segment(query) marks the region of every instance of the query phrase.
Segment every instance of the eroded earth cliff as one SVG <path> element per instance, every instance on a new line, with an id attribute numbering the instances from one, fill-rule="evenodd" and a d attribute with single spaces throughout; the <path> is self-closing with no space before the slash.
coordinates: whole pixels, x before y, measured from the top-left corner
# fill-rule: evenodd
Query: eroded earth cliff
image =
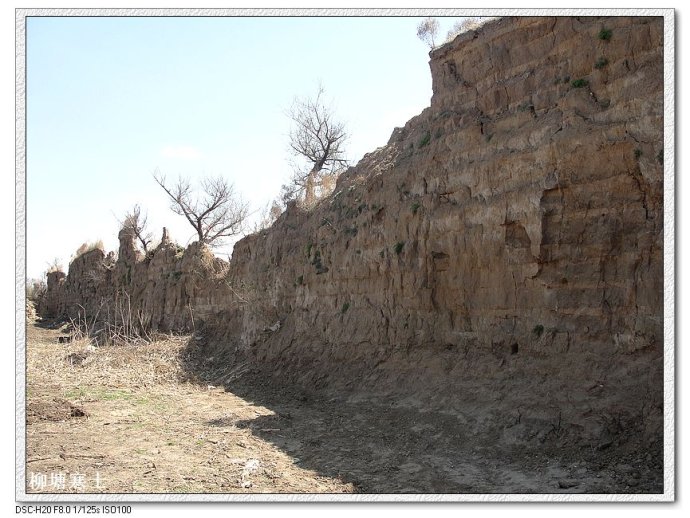
<path id="1" fill-rule="evenodd" d="M 75 259 L 65 279 L 56 274 L 50 282 L 46 314 L 75 315 L 82 310 L 92 316 L 104 310 L 103 300 L 126 300 L 144 326 L 155 329 L 195 329 L 203 339 L 203 354 L 217 364 L 243 364 L 279 383 L 350 394 L 377 393 L 395 396 L 397 403 L 450 410 L 461 416 L 464 428 L 503 444 L 569 444 L 602 450 L 614 446 L 636 448 L 643 445 L 658 456 L 661 452 L 663 391 L 663 20 L 659 18 L 522 17 L 498 19 L 431 52 L 433 91 L 430 107 L 392 133 L 389 144 L 369 154 L 340 177 L 334 193 L 308 212 L 293 205 L 268 229 L 238 241 L 229 265 L 193 244 L 185 251 L 167 239 L 146 258 L 135 250 L 131 236 L 123 235 L 117 261 L 111 264 L 99 249 Z"/>

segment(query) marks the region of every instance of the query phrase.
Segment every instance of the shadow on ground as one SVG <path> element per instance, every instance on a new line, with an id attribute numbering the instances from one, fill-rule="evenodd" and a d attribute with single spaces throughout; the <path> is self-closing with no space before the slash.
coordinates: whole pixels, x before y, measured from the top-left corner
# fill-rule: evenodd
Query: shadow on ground
<path id="1" fill-rule="evenodd" d="M 200 345 L 191 343 L 181 356 L 189 376 L 205 383 L 218 383 L 218 378 L 225 378 L 224 389 L 252 403 L 269 409 L 273 413 L 242 421 L 230 415 L 207 421 L 209 426 L 244 428 L 287 453 L 300 467 L 353 484 L 360 493 L 426 493 L 463 494 L 486 493 L 638 493 L 663 492 L 659 466 L 645 466 L 639 455 L 628 455 L 614 451 L 600 452 L 582 449 L 565 451 L 554 445 L 529 446 L 502 445 L 496 431 L 483 433 L 471 416 L 449 411 L 425 411 L 404 405 L 394 397 L 371 394 L 312 392 L 284 383 L 266 374 L 240 366 L 226 367 L 222 376 L 202 358 Z M 228 370 L 237 374 L 227 377 Z M 221 364 L 216 357 L 213 366 Z"/>

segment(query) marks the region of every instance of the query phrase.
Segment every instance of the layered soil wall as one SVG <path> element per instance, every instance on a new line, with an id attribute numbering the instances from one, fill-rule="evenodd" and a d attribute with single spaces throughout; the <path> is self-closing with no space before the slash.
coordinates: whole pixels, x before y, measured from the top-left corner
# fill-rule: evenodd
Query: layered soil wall
<path id="1" fill-rule="evenodd" d="M 431 52 L 433 94 L 430 107 L 393 132 L 388 144 L 369 154 L 340 177 L 334 193 L 308 212 L 293 205 L 268 229 L 238 241 L 229 265 L 194 244 L 186 251 L 166 240 L 146 258 L 136 252 L 131 236 L 122 236 L 117 263 L 97 249 L 73 261 L 68 276 L 49 282 L 50 313 L 70 315 L 102 311 L 104 301 L 124 297 L 143 325 L 156 329 L 204 329 L 206 353 L 216 363 L 243 361 L 283 382 L 317 388 L 390 393 L 414 405 L 444 405 L 465 415 L 467 427 L 509 442 L 555 439 L 606 448 L 616 440 L 634 439 L 656 445 L 661 439 L 663 387 L 663 19 L 636 17 L 523 17 L 498 19 Z"/>

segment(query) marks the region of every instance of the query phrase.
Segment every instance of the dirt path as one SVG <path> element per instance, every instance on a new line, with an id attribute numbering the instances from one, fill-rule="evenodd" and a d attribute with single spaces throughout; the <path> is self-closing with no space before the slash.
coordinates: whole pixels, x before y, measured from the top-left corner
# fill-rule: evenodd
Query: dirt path
<path id="1" fill-rule="evenodd" d="M 495 448 L 491 437 L 464 436 L 461 415 L 422 411 L 379 398 L 360 396 L 356 399 L 318 397 L 271 384 L 266 379 L 246 377 L 229 388 L 183 380 L 186 374 L 180 359 L 187 340 L 175 337 L 148 345 L 90 348 L 86 342 L 58 343 L 59 331 L 30 325 L 27 334 L 27 492 L 142 493 L 471 493 L 624 492 L 661 490 L 648 481 L 644 468 L 635 463 L 583 460 L 577 456 L 555 456 L 544 451 Z"/>

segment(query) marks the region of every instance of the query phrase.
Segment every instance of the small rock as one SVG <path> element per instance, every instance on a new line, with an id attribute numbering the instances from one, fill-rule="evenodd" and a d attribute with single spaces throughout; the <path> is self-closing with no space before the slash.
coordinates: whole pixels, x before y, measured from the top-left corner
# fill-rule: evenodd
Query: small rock
<path id="1" fill-rule="evenodd" d="M 608 448 L 613 444 L 613 440 L 609 438 L 605 438 L 597 445 L 596 449 L 601 451 Z"/>
<path id="2" fill-rule="evenodd" d="M 580 482 L 570 479 L 563 479 L 558 481 L 558 486 L 563 489 L 567 489 L 578 486 Z"/>

